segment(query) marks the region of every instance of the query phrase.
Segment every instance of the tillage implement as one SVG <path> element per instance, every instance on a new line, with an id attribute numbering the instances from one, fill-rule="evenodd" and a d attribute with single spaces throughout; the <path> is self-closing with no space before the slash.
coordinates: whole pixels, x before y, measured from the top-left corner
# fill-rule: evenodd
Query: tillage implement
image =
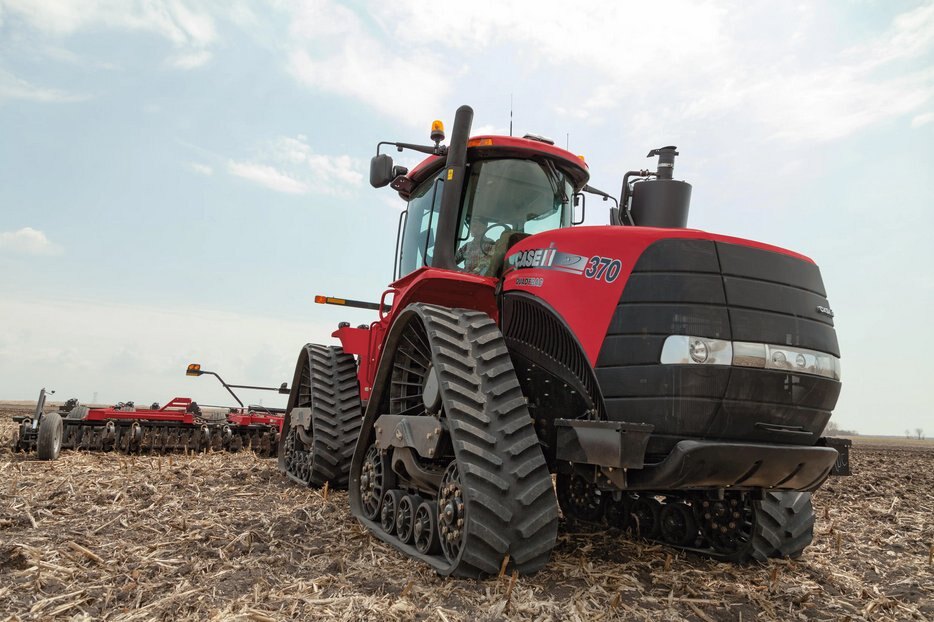
<path id="1" fill-rule="evenodd" d="M 393 281 L 375 304 L 321 296 L 317 302 L 372 309 L 378 319 L 355 328 L 343 321 L 334 334 L 341 346 L 307 344 L 299 355 L 280 443 L 279 466 L 292 480 L 314 486 L 348 487 L 352 513 L 377 537 L 446 575 L 474 577 L 498 572 L 502 564 L 526 574 L 544 567 L 555 544 L 561 516 L 734 561 L 798 556 L 812 540 L 814 517 L 810 496 L 830 474 L 847 474 L 847 442 L 821 437 L 841 389 L 839 350 L 831 311 L 818 267 L 806 256 L 770 245 L 686 228 L 692 186 L 673 178 L 676 147 L 652 150 L 658 168 L 625 173 L 620 201 L 589 185 L 588 163 L 540 136 L 469 136 L 473 113 L 466 105 L 457 111 L 449 146 L 440 122 L 433 123 L 430 145 L 381 141 L 371 162 L 370 181 L 374 187 L 391 186 L 408 204 L 399 221 Z M 582 226 L 587 198 L 609 202 L 609 226 Z M 384 146 L 420 151 L 428 156 L 410 171 L 393 163 Z"/>
<path id="2" fill-rule="evenodd" d="M 47 394 L 45 389 L 41 389 L 34 416 L 13 417 L 20 426 L 14 441 L 14 451 L 35 452 L 40 460 L 55 460 L 62 449 L 73 449 L 146 454 L 175 452 L 232 451 L 250 449 L 262 457 L 276 457 L 285 410 L 254 405 L 245 406 L 232 389 L 237 388 L 276 391 L 287 395 L 290 391 L 284 382 L 279 388 L 244 385 L 229 385 L 214 372 L 202 370 L 199 364 L 190 364 L 185 372 L 187 376 L 214 375 L 238 403 L 240 407 L 204 407 L 222 409 L 216 414 L 204 409 L 189 398 L 176 397 L 161 407 L 157 402 L 146 408 L 137 408 L 133 402 L 123 402 L 107 407 L 92 407 L 79 404 L 78 399 L 69 399 L 56 411 L 45 412 Z"/>

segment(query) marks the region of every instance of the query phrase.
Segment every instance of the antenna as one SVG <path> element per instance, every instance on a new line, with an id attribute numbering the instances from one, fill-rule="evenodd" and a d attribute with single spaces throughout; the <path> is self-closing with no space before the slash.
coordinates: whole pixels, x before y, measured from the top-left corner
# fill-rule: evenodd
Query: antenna
<path id="1" fill-rule="evenodd" d="M 566 135 L 566 150 L 569 151 L 569 132 L 567 132 Z"/>
<path id="2" fill-rule="evenodd" d="M 509 136 L 511 137 L 513 134 L 513 95 L 511 92 L 510 97 L 510 103 L 509 126 Z"/>

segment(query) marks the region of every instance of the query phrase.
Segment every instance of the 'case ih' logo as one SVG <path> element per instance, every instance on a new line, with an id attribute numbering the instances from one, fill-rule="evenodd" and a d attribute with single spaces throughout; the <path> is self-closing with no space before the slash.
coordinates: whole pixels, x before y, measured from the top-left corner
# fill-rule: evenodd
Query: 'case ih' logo
<path id="1" fill-rule="evenodd" d="M 548 248 L 533 249 L 517 252 L 507 257 L 507 264 L 510 269 L 517 269 L 540 268 L 582 274 L 586 266 L 589 258 L 578 255 L 559 251 L 553 242 Z"/>
<path id="2" fill-rule="evenodd" d="M 818 312 L 831 318 L 835 317 L 833 312 L 830 308 L 818 305 L 816 308 L 817 312 Z"/>

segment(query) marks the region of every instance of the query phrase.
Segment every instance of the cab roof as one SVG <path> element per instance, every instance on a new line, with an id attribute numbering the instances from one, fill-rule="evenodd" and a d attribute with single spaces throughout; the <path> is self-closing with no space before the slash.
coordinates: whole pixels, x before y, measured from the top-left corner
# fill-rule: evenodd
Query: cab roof
<path id="1" fill-rule="evenodd" d="M 538 156 L 551 158 L 574 182 L 575 188 L 579 189 L 589 181 L 589 167 L 582 157 L 548 143 L 533 139 L 493 135 L 472 136 L 468 141 L 467 158 L 469 162 L 486 159 L 515 157 L 513 158 L 528 159 Z M 421 182 L 435 173 L 443 167 L 446 160 L 445 156 L 432 155 L 422 161 L 406 174 L 408 188 L 413 189 Z M 399 194 L 406 198 L 408 193 L 401 189 Z"/>

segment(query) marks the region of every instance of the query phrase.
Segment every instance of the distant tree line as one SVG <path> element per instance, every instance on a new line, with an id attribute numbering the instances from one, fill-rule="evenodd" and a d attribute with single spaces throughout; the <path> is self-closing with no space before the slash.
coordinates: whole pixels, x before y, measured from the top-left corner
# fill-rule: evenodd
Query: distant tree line
<path id="1" fill-rule="evenodd" d="M 921 428 L 915 428 L 914 433 L 914 438 L 921 440 L 925 440 L 924 430 Z M 906 439 L 913 438 L 910 430 L 906 429 L 905 432 Z"/>
<path id="2" fill-rule="evenodd" d="M 837 436 L 859 436 L 858 432 L 854 430 L 840 429 L 836 422 L 832 421 L 829 421 L 823 432 L 824 435 Z"/>

